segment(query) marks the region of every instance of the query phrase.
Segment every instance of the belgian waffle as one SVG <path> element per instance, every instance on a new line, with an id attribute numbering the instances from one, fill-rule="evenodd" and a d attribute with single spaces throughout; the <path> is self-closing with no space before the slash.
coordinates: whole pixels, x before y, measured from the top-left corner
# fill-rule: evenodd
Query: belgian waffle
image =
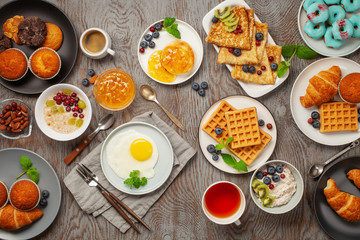
<path id="1" fill-rule="evenodd" d="M 320 116 L 320 132 L 323 133 L 329 132 L 348 131 L 358 131 L 357 106 L 353 105 L 343 102 L 331 102 L 329 103 L 325 103 L 321 104 L 319 108 Z"/>

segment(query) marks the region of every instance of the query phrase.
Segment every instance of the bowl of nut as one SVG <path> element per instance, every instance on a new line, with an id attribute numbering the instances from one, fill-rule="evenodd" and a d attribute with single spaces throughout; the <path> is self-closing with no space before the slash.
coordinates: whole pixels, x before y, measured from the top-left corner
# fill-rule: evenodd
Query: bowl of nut
<path id="1" fill-rule="evenodd" d="M 23 101 L 19 99 L 11 98 L 13 99 L 8 99 L 0 101 L 0 136 L 10 139 L 17 139 L 29 137 L 31 134 L 33 122 L 33 114 L 31 108 Z"/>

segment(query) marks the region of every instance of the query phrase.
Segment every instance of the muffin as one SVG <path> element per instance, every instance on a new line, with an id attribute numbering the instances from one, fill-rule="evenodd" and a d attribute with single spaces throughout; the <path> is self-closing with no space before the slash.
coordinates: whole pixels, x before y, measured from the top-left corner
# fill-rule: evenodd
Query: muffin
<path id="1" fill-rule="evenodd" d="M 31 55 L 30 60 L 30 68 L 31 72 L 39 78 L 45 80 L 51 79 L 52 78 L 56 76 L 60 70 L 61 66 L 61 61 L 59 55 L 53 50 L 49 48 L 40 48 L 37 50 Z"/>
<path id="2" fill-rule="evenodd" d="M 38 17 L 34 16 L 29 16 L 31 17 L 27 17 L 19 23 L 18 27 L 18 31 L 17 35 L 22 44 L 32 47 L 32 46 L 36 47 L 40 47 L 45 41 L 45 39 L 47 34 L 47 30 L 45 22 Z"/>
<path id="3" fill-rule="evenodd" d="M 12 186 L 10 190 L 10 195 L 9 199 L 12 206 L 18 210 L 23 211 L 28 211 L 34 209 L 38 204 L 40 200 L 40 191 L 37 185 L 32 181 L 27 179 L 22 179 L 24 180 L 19 180 L 15 182 Z"/>
<path id="4" fill-rule="evenodd" d="M 62 43 L 63 37 L 62 31 L 61 30 L 57 25 L 50 23 L 46 23 L 47 31 L 47 33 L 45 41 L 42 46 L 43 47 L 47 47 L 52 49 L 56 51 L 57 50 L 59 49 Z"/>
<path id="5" fill-rule="evenodd" d="M 2 182 L 0 180 L 0 209 L 6 206 L 6 205 L 8 201 L 8 191 L 6 185 Z"/>
<path id="6" fill-rule="evenodd" d="M 23 18 L 25 17 L 17 15 L 12 18 L 7 19 L 3 26 L 3 31 L 6 36 L 11 39 L 17 44 L 21 45 L 22 43 L 18 37 L 18 26 L 21 21 L 25 19 Z"/>
<path id="7" fill-rule="evenodd" d="M 4 34 L 0 33 L 0 53 L 1 53 L 7 49 L 11 48 L 12 44 L 11 45 L 11 40 L 6 36 Z"/>
<path id="8" fill-rule="evenodd" d="M 347 75 L 340 81 L 339 86 L 339 94 L 344 101 L 350 103 L 360 103 L 360 73 L 352 73 Z"/>
<path id="9" fill-rule="evenodd" d="M 28 67 L 28 61 L 26 55 L 21 50 L 12 48 L 6 50 L 0 54 L 0 76 L 7 80 L 11 81 L 15 81 L 21 79 L 27 73 Z"/>

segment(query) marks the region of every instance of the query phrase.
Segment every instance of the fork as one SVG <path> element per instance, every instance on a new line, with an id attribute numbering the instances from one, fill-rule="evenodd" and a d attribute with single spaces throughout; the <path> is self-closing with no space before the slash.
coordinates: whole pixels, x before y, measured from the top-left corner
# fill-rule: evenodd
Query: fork
<path id="1" fill-rule="evenodd" d="M 91 177 L 87 176 L 86 172 L 84 172 L 84 170 L 80 168 L 75 169 L 78 173 L 83 179 L 90 187 L 97 187 L 98 189 L 107 200 L 116 210 L 138 233 L 140 233 L 139 229 L 136 226 L 131 220 L 125 213 L 116 203 L 110 196 L 103 187 L 93 180 Z"/>

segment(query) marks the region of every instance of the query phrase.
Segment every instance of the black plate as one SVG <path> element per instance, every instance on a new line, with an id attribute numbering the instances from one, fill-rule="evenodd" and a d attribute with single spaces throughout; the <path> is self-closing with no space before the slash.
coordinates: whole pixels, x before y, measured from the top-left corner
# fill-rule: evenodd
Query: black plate
<path id="1" fill-rule="evenodd" d="M 1 29 L 6 20 L 16 15 L 21 15 L 25 17 L 32 16 L 40 17 L 43 21 L 55 24 L 60 27 L 63 33 L 63 41 L 61 46 L 57 53 L 60 55 L 62 63 L 61 69 L 58 75 L 54 78 L 50 80 L 41 80 L 36 77 L 29 71 L 21 80 L 14 82 L 7 81 L 0 77 L 0 83 L 7 88 L 16 92 L 26 94 L 36 94 L 40 93 L 50 86 L 61 82 L 68 76 L 75 64 L 78 52 L 78 38 L 74 26 L 67 16 L 58 8 L 52 4 L 45 1 L 35 0 L 37 1 L 22 0 L 19 0 L 8 3 L 0 8 L 0 25 Z M 21 49 L 29 58 L 35 49 L 24 45 L 18 45 L 12 41 L 13 47 Z"/>
<path id="2" fill-rule="evenodd" d="M 355 168 L 360 169 L 360 156 L 348 158 L 338 161 L 329 167 L 328 169 L 320 178 L 317 185 L 314 196 L 314 210 L 319 223 L 325 232 L 330 236 L 335 239 L 343 239 L 356 240 L 360 239 L 360 222 L 348 222 L 340 217 L 328 204 L 323 191 L 327 184 L 327 180 L 330 178 L 334 179 L 338 187 L 341 191 L 349 193 L 358 197 L 360 197 L 360 190 L 355 186 L 353 182 L 348 179 L 346 174 L 350 170 Z"/>

